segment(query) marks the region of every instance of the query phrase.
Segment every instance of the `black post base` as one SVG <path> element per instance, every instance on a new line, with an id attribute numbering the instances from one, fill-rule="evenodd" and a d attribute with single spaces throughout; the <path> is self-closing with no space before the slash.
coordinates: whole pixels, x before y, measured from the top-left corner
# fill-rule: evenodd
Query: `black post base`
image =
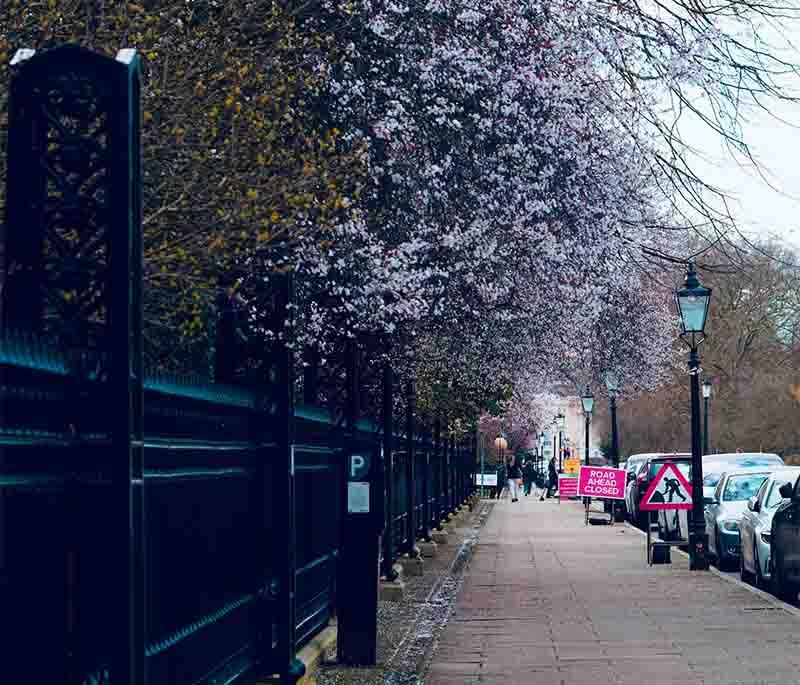
<path id="1" fill-rule="evenodd" d="M 709 570 L 708 547 L 708 536 L 704 533 L 691 533 L 689 549 L 690 555 L 690 570 Z"/>

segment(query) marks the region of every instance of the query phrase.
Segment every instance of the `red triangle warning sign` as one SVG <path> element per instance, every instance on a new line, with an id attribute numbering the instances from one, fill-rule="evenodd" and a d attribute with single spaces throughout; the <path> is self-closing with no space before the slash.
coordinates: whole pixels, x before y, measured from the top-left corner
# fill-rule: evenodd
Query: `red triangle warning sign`
<path id="1" fill-rule="evenodd" d="M 692 487 L 675 463 L 668 462 L 661 469 L 651 483 L 641 500 L 639 509 L 644 511 L 661 510 L 688 510 L 692 508 Z"/>

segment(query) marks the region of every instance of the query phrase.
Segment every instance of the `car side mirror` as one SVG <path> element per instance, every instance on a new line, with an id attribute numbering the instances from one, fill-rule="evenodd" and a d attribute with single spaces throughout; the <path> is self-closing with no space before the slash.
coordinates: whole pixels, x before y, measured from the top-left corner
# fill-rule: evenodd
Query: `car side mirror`
<path id="1" fill-rule="evenodd" d="M 713 497 L 704 496 L 703 501 L 704 505 L 706 506 L 710 505 L 717 504 L 717 500 L 712 496 Z"/>
<path id="2" fill-rule="evenodd" d="M 631 472 L 630 471 L 627 475 L 627 482 L 630 482 L 634 480 L 635 479 L 635 475 Z"/>
<path id="3" fill-rule="evenodd" d="M 779 489 L 779 493 L 783 498 L 788 499 L 792 499 L 793 495 L 794 487 L 792 483 L 788 482 L 782 485 Z"/>
<path id="4" fill-rule="evenodd" d="M 756 513 L 760 511 L 760 505 L 756 497 L 754 496 L 749 498 L 747 506 L 749 510 Z"/>

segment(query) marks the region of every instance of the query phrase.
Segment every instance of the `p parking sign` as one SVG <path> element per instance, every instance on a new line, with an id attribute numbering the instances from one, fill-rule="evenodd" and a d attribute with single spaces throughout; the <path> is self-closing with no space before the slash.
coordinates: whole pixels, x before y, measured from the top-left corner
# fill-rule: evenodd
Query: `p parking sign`
<path id="1" fill-rule="evenodd" d="M 365 480 L 370 470 L 371 460 L 369 454 L 352 454 L 349 456 L 348 473 L 348 480 L 353 481 L 360 481 Z"/>

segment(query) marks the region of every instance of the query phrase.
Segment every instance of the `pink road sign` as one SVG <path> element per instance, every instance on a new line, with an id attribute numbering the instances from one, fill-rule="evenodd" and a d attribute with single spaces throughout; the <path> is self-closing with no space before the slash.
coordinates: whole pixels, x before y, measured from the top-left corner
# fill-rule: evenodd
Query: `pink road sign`
<path id="1" fill-rule="evenodd" d="M 578 496 L 578 478 L 559 476 L 558 481 L 558 485 L 559 499 L 567 499 Z"/>
<path id="2" fill-rule="evenodd" d="M 583 497 L 592 497 L 604 499 L 625 499 L 626 470 L 607 467 L 581 466 L 579 476 L 578 494 Z"/>

